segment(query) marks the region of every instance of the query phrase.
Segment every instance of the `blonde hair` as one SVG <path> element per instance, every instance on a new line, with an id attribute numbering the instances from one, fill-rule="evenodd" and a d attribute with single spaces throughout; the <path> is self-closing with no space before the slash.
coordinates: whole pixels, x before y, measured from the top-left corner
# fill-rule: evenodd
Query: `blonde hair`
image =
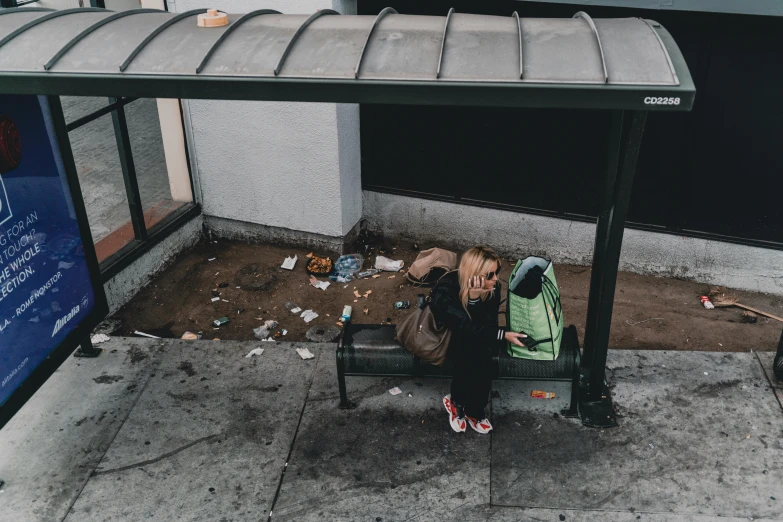
<path id="1" fill-rule="evenodd" d="M 478 246 L 470 249 L 462 255 L 458 269 L 458 277 L 460 289 L 459 294 L 460 300 L 466 312 L 469 298 L 470 282 L 474 276 L 484 276 L 491 271 L 492 265 L 496 263 L 499 269 L 501 265 L 501 259 L 495 251 L 487 247 Z M 485 301 L 492 292 L 485 294 L 481 298 Z"/>

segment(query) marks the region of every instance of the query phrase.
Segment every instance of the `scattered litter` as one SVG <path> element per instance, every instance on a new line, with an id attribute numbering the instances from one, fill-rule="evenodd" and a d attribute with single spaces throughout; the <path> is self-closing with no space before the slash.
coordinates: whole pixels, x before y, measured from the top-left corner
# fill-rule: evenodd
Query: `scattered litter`
<path id="1" fill-rule="evenodd" d="M 334 273 L 347 279 L 348 277 L 352 278 L 357 273 L 361 271 L 364 261 L 364 257 L 359 254 L 350 254 L 341 256 L 337 259 L 334 265 Z"/>
<path id="2" fill-rule="evenodd" d="M 286 329 L 282 329 L 280 333 L 284 336 L 287 335 L 288 331 Z"/>
<path id="3" fill-rule="evenodd" d="M 377 274 L 375 275 L 373 275 L 372 278 L 380 278 L 381 276 Z"/>
<path id="4" fill-rule="evenodd" d="M 715 308 L 714 304 L 711 302 L 709 296 L 703 295 L 704 296 L 700 296 L 700 300 L 705 308 L 709 310 L 711 310 Z"/>
<path id="5" fill-rule="evenodd" d="M 182 335 L 181 339 L 186 340 L 198 340 L 198 335 L 188 331 L 187 331 Z"/>
<path id="6" fill-rule="evenodd" d="M 236 289 L 241 289 L 241 287 L 240 286 L 236 286 Z"/>
<path id="7" fill-rule="evenodd" d="M 253 356 L 260 356 L 263 354 L 264 350 L 263 348 L 256 348 L 252 350 L 245 356 L 245 358 L 249 358 Z"/>
<path id="8" fill-rule="evenodd" d="M 356 299 L 352 302 L 357 303 L 358 303 L 358 299 Z"/>
<path id="9" fill-rule="evenodd" d="M 333 274 L 329 276 L 329 279 L 338 283 L 345 283 L 350 282 L 353 278 L 350 276 L 345 276 L 337 274 Z"/>
<path id="10" fill-rule="evenodd" d="M 219 271 L 215 273 L 215 276 L 218 276 L 220 272 Z"/>
<path id="11" fill-rule="evenodd" d="M 270 337 L 263 339 L 260 340 L 263 342 L 275 342 L 274 338 Z"/>
<path id="12" fill-rule="evenodd" d="M 340 321 L 338 321 L 335 323 L 338 327 L 342 328 L 344 325 L 344 323 Z"/>
<path id="13" fill-rule="evenodd" d="M 285 308 L 291 312 L 291 313 L 296 314 L 300 313 L 302 311 L 300 307 L 294 303 L 292 302 L 286 302 L 284 306 Z"/>
<path id="14" fill-rule="evenodd" d="M 648 446 L 649 449 L 651 450 L 655 449 L 655 445 L 653 443 L 649 443 Z"/>
<path id="15" fill-rule="evenodd" d="M 746 435 L 745 439 L 750 439 L 751 437 L 751 435 L 749 434 L 747 435 Z"/>
<path id="16" fill-rule="evenodd" d="M 356 298 L 360 298 L 361 296 L 361 294 L 356 290 L 355 289 L 353 293 Z"/>
<path id="17" fill-rule="evenodd" d="M 315 357 L 307 348 L 296 348 L 296 351 L 303 360 L 306 360 L 311 359 Z"/>
<path id="18" fill-rule="evenodd" d="M 399 301 L 394 303 L 393 308 L 396 310 L 409 309 L 411 305 L 411 301 Z"/>
<path id="19" fill-rule="evenodd" d="M 382 270 L 395 272 L 400 270 L 403 266 L 404 262 L 403 260 L 393 260 L 383 256 L 376 256 L 375 267 Z"/>
<path id="20" fill-rule="evenodd" d="M 60 261 L 58 264 L 58 269 L 68 269 L 72 268 L 75 264 L 74 262 L 69 262 L 71 263 Z"/>
<path id="21" fill-rule="evenodd" d="M 333 267 L 333 263 L 331 259 L 327 257 L 321 257 L 313 256 L 307 265 L 307 269 L 309 273 L 314 274 L 326 275 L 332 272 Z"/>
<path id="22" fill-rule="evenodd" d="M 311 276 L 310 280 L 310 284 L 314 287 L 325 291 L 330 285 L 331 283 L 327 281 L 319 281 L 315 276 Z"/>
<path id="23" fill-rule="evenodd" d="M 297 255 L 293 256 L 295 257 L 286 257 L 286 258 L 281 266 L 281 268 L 289 270 L 293 270 L 298 259 Z"/>
<path id="24" fill-rule="evenodd" d="M 313 257 L 313 253 L 311 252 L 307 254 L 306 257 L 307 258 L 311 258 Z"/>
<path id="25" fill-rule="evenodd" d="M 372 269 L 360 272 L 355 276 L 360 279 L 372 276 L 373 278 L 380 277 L 380 275 L 377 275 L 383 270 L 376 268 Z"/>
<path id="26" fill-rule="evenodd" d="M 225 299 L 221 299 L 221 301 L 228 303 L 229 301 Z"/>
<path id="27" fill-rule="evenodd" d="M 227 317 L 223 317 L 213 321 L 213 325 L 217 327 L 219 327 L 228 323 L 229 319 Z"/>
<path id="28" fill-rule="evenodd" d="M 662 318 L 652 318 L 644 320 L 633 322 L 627 319 L 625 323 L 631 326 L 648 322 L 648 321 L 659 320 L 665 320 Z"/>
<path id="29" fill-rule="evenodd" d="M 372 290 L 369 290 L 363 294 L 362 293 L 362 297 L 366 298 L 370 297 L 369 296 L 372 292 Z"/>
<path id="30" fill-rule="evenodd" d="M 555 398 L 556 395 L 555 392 L 549 392 L 538 390 L 532 390 L 530 394 L 531 398 L 546 399 L 550 399 Z"/>
<path id="31" fill-rule="evenodd" d="M 704 372 L 704 375 L 707 376 L 708 374 L 708 372 Z"/>
<path id="32" fill-rule="evenodd" d="M 318 314 L 312 310 L 307 310 L 303 311 L 300 317 L 302 317 L 307 324 L 320 315 Z"/>
<path id="33" fill-rule="evenodd" d="M 208 261 L 211 262 L 217 259 L 215 258 L 209 258 Z"/>
<path id="34" fill-rule="evenodd" d="M 149 338 L 156 339 L 160 339 L 160 337 L 145 333 L 137 330 L 137 331 L 132 332 L 136 335 Z"/>
<path id="35" fill-rule="evenodd" d="M 345 305 L 342 314 L 340 318 L 340 321 L 344 323 L 350 321 L 352 313 L 352 307 L 349 305 Z M 365 314 L 366 316 L 366 311 Z"/>
<path id="36" fill-rule="evenodd" d="M 742 322 L 745 323 L 749 324 L 753 324 L 757 323 L 758 319 L 758 315 L 753 312 L 746 310 L 744 310 L 742 316 Z"/>
<path id="37" fill-rule="evenodd" d="M 335 326 L 314 326 L 306 332 L 306 338 L 313 342 L 326 343 L 335 341 L 339 336 L 341 332 L 340 329 Z"/>
<path id="38" fill-rule="evenodd" d="M 396 277 L 396 275 L 392 275 L 388 277 L 388 279 L 392 279 Z"/>
<path id="39" fill-rule="evenodd" d="M 723 346 L 722 343 L 718 343 L 720 347 L 721 346 L 722 347 Z"/>
<path id="40" fill-rule="evenodd" d="M 268 338 L 272 335 L 272 331 L 277 328 L 278 322 L 274 320 L 266 320 L 263 325 L 256 328 L 252 331 L 257 339 L 264 340 Z"/>
<path id="41" fill-rule="evenodd" d="M 410 393 L 408 393 L 408 397 L 412 397 L 412 394 Z"/>
<path id="42" fill-rule="evenodd" d="M 348 287 L 348 285 L 343 286 L 344 289 L 347 289 Z"/>
<path id="43" fill-rule="evenodd" d="M 363 310 L 364 315 L 368 315 L 369 313 L 369 309 L 365 307 Z"/>
<path id="44" fill-rule="evenodd" d="M 398 395 L 402 393 L 402 391 L 399 387 L 395 387 L 393 388 L 388 390 L 390 394 L 394 396 Z"/>
<path id="45" fill-rule="evenodd" d="M 211 300 L 211 302 L 215 302 L 220 300 L 220 297 L 213 297 Z"/>
<path id="46" fill-rule="evenodd" d="M 95 335 L 91 337 L 91 340 L 92 344 L 98 344 L 109 341 L 110 337 L 105 334 L 101 333 Z"/>

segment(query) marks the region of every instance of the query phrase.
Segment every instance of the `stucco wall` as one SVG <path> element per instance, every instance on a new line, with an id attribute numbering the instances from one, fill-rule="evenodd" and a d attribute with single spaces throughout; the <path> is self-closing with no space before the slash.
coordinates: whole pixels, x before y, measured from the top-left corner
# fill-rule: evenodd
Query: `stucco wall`
<path id="1" fill-rule="evenodd" d="M 358 106 L 315 103 L 253 102 L 191 100 L 188 104 L 202 202 L 205 215 L 335 237 L 347 235 L 361 217 L 361 189 Z M 319 9 L 334 8 L 342 13 L 354 12 L 351 1 L 313 0 L 177 0 L 173 7 L 179 12 L 202 7 L 214 7 L 227 12 L 240 13 L 262 8 L 275 9 L 285 13 L 312 13 Z"/>
<path id="2" fill-rule="evenodd" d="M 550 257 L 556 262 L 588 265 L 592 263 L 595 229 L 594 224 L 492 209 L 365 191 L 363 208 L 368 229 L 390 236 L 456 248 L 463 248 L 480 244 L 492 246 L 504 255 L 514 257 L 535 254 Z M 783 252 L 701 239 L 628 229 L 625 232 L 619 269 L 637 273 L 679 278 L 710 284 L 783 295 Z"/>

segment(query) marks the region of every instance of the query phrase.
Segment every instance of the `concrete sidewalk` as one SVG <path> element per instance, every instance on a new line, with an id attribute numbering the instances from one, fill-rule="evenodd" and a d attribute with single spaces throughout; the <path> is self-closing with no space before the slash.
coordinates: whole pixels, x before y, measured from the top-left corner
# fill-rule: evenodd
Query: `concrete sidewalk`
<path id="1" fill-rule="evenodd" d="M 317 357 L 303 362 L 294 351 L 295 343 L 151 340 L 114 338 L 99 359 L 69 359 L 0 434 L 0 475 L 7 483 L 1 496 L 1 521 L 115 521 L 158 520 L 255 521 L 290 521 L 517 520 L 575 521 L 783 520 L 783 415 L 776 394 L 763 369 L 771 368 L 771 355 L 688 352 L 610 351 L 608 368 L 622 425 L 609 431 L 584 428 L 578 420 L 559 417 L 560 402 L 530 399 L 528 392 L 536 383 L 496 382 L 491 408 L 495 431 L 489 436 L 452 433 L 440 400 L 448 390 L 448 380 L 348 377 L 348 392 L 357 409 L 339 410 L 333 345 L 306 345 Z M 266 350 L 260 357 L 243 357 L 259 344 Z M 405 393 L 392 397 L 386 390 L 398 385 Z"/>

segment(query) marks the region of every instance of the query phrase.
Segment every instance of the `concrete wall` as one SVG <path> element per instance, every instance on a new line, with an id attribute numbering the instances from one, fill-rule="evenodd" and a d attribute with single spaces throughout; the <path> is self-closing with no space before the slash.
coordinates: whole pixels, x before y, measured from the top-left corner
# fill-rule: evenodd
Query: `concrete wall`
<path id="1" fill-rule="evenodd" d="M 142 288 L 173 261 L 176 256 L 195 245 L 201 237 L 203 226 L 203 216 L 198 216 L 187 223 L 163 240 L 121 272 L 104 284 L 111 315 L 129 301 Z"/>
<path id="2" fill-rule="evenodd" d="M 192 144 L 191 151 L 195 151 L 201 199 L 205 215 L 274 228 L 287 229 L 336 238 L 348 234 L 361 217 L 361 191 L 358 106 L 308 103 L 252 102 L 190 100 L 188 105 Z M 173 6 L 179 12 L 202 7 L 214 7 L 227 12 L 240 13 L 262 8 L 271 8 L 287 13 L 312 13 L 319 9 L 334 8 L 343 13 L 355 12 L 352 1 L 328 0 L 177 0 Z"/>
<path id="3" fill-rule="evenodd" d="M 505 256 L 520 257 L 532 254 L 548 256 L 556 262 L 588 265 L 592 263 L 595 228 L 593 224 L 505 211 L 364 191 L 364 215 L 369 229 L 375 232 L 429 244 L 461 249 L 480 244 L 492 246 Z M 783 252 L 700 239 L 629 229 L 625 231 L 620 267 L 624 271 L 685 279 L 710 284 L 783 295 Z"/>
<path id="4" fill-rule="evenodd" d="M 779 0 L 521 0 L 521 2 L 529 1 L 574 4 L 583 4 L 588 7 L 593 6 L 608 6 L 666 10 L 694 11 L 741 14 L 776 16 L 783 16 L 783 2 Z M 524 10 L 524 6 L 520 6 L 520 14 Z"/>

